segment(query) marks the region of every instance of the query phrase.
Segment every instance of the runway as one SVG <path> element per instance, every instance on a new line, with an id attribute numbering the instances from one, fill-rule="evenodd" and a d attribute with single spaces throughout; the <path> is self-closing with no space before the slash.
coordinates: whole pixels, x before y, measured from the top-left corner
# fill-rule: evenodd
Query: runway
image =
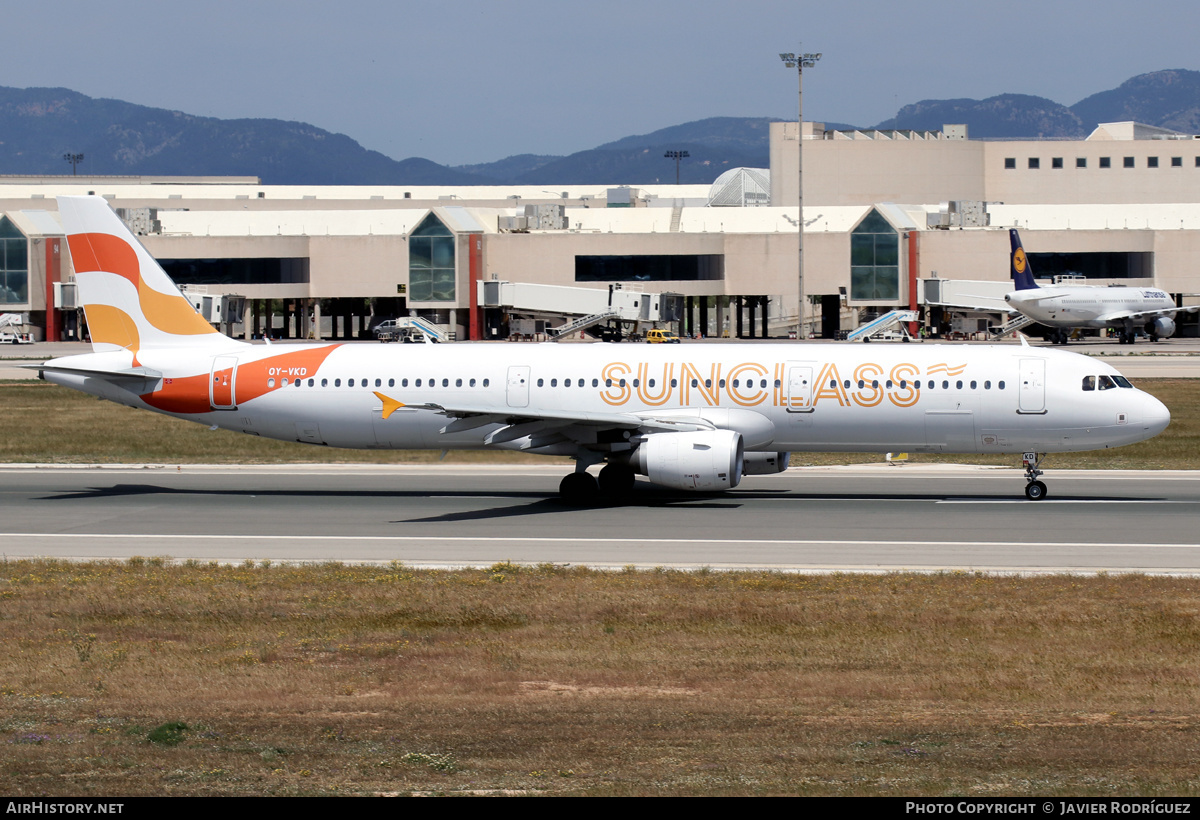
<path id="1" fill-rule="evenodd" d="M 122 559 L 137 555 L 234 562 L 245 560 L 381 562 L 398 561 L 417 566 L 485 566 L 500 561 L 617 567 L 754 568 L 794 571 L 974 570 L 1008 572 L 1102 571 L 1200 574 L 1200 472 L 1054 471 L 1052 463 L 1045 477 L 1051 493 L 1044 502 L 1025 501 L 1020 470 L 920 465 L 793 469 L 780 476 L 749 477 L 735 490 L 721 495 L 689 495 L 653 488 L 639 481 L 639 492 L 627 503 L 585 508 L 566 507 L 554 495 L 563 467 L 426 466 L 116 467 L 98 468 L 18 467 L 0 469 L 0 550 L 6 558 L 31 557 Z"/>

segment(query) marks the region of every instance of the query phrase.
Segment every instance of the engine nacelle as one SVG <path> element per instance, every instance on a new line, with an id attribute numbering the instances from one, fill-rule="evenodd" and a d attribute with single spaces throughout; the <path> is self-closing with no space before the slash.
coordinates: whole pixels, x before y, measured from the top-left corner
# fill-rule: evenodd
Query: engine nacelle
<path id="1" fill-rule="evenodd" d="M 752 452 L 744 454 L 743 465 L 743 475 L 764 475 L 781 473 L 788 469 L 790 457 L 790 452 Z"/>
<path id="2" fill-rule="evenodd" d="M 1156 319 L 1146 324 L 1145 329 L 1146 334 L 1154 338 L 1167 338 L 1173 335 L 1176 329 L 1176 325 L 1173 319 L 1163 316 Z"/>
<path id="3" fill-rule="evenodd" d="M 637 472 L 648 477 L 650 482 L 675 489 L 703 491 L 718 491 L 736 487 L 742 478 L 744 453 L 741 434 L 728 430 L 659 433 L 650 435 L 639 446 L 630 463 Z"/>

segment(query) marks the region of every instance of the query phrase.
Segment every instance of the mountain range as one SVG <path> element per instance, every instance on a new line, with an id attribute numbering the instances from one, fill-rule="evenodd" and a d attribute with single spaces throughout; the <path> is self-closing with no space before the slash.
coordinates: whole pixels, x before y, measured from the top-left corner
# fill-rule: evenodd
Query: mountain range
<path id="1" fill-rule="evenodd" d="M 84 153 L 80 171 L 90 175 L 231 175 L 260 177 L 265 184 L 419 185 L 524 184 L 534 185 L 633 184 L 674 181 L 675 163 L 663 156 L 667 150 L 689 152 L 679 167 L 681 183 L 709 183 L 730 167 L 768 167 L 770 118 L 713 117 L 624 138 L 567 156 L 515 155 L 490 163 L 449 167 L 420 158 L 397 160 L 364 148 L 351 138 L 304 123 L 269 119 L 218 119 L 87 96 L 65 88 L 0 88 L 0 174 L 25 175 L 63 174 L 65 153 Z M 1176 68 L 1139 75 L 1110 90 L 1096 93 L 1069 107 L 1041 97 L 1008 93 L 984 99 L 925 100 L 902 107 L 895 116 L 871 128 L 937 130 L 947 123 L 967 123 L 971 138 L 1083 138 L 1100 122 L 1132 120 L 1193 134 L 1200 133 L 1200 72 Z M 826 123 L 832 129 L 855 128 L 843 123 Z"/>

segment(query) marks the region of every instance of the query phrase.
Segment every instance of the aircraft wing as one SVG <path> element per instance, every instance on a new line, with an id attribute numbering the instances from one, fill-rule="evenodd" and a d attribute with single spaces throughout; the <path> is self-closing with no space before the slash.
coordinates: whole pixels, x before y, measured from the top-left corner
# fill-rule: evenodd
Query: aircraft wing
<path id="1" fill-rule="evenodd" d="M 383 414 L 385 419 L 398 409 L 431 411 L 447 417 L 451 421 L 441 432 L 447 433 L 460 432 L 494 424 L 506 424 L 509 428 L 538 427 L 542 429 L 567 427 L 572 425 L 635 430 L 676 431 L 713 430 L 717 427 L 701 417 L 674 417 L 669 413 L 599 413 L 587 411 L 553 411 L 473 406 L 450 406 L 432 403 L 404 404 L 376 391 L 384 405 Z"/>
<path id="2" fill-rule="evenodd" d="M 1134 322 L 1142 322 L 1164 316 L 1174 317 L 1177 313 L 1194 313 L 1200 310 L 1200 306 L 1185 306 L 1146 311 L 1121 311 L 1108 314 L 1098 318 L 1104 322 L 1113 323 L 1129 321 Z"/>

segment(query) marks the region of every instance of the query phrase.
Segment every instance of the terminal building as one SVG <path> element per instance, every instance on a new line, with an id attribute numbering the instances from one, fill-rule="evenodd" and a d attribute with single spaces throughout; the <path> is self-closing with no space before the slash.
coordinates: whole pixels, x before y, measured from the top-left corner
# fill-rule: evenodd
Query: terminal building
<path id="1" fill-rule="evenodd" d="M 417 315 L 457 339 L 534 338 L 544 328 L 595 309 L 594 292 L 572 304 L 576 290 L 645 292 L 656 302 L 646 321 L 691 335 L 746 337 L 785 336 L 798 328 L 798 160 L 803 146 L 805 336 L 836 337 L 866 318 L 898 308 L 918 309 L 927 325 L 969 333 L 996 323 L 1008 283 L 1009 226 L 1019 228 L 1036 276 L 1068 275 L 1094 283 L 1160 287 L 1185 305 L 1200 301 L 1200 139 L 1136 123 L 1103 123 L 1086 140 L 972 140 L 962 125 L 935 131 L 826 131 L 819 123 L 776 123 L 771 128 L 770 169 L 732 169 L 711 185 L 565 185 L 556 187 L 268 186 L 254 178 L 0 177 L 0 313 L 24 314 L 36 338 L 79 339 L 87 332 L 75 307 L 69 251 L 57 218 L 54 196 L 92 194 L 105 197 L 208 319 L 234 335 L 286 338 L 363 338 L 382 320 Z M 983 290 L 998 305 L 995 314 L 968 311 L 945 294 Z M 542 287 L 536 304 L 522 304 L 521 290 L 485 287 L 489 281 Z M 504 302 L 488 294 L 518 293 Z"/>

